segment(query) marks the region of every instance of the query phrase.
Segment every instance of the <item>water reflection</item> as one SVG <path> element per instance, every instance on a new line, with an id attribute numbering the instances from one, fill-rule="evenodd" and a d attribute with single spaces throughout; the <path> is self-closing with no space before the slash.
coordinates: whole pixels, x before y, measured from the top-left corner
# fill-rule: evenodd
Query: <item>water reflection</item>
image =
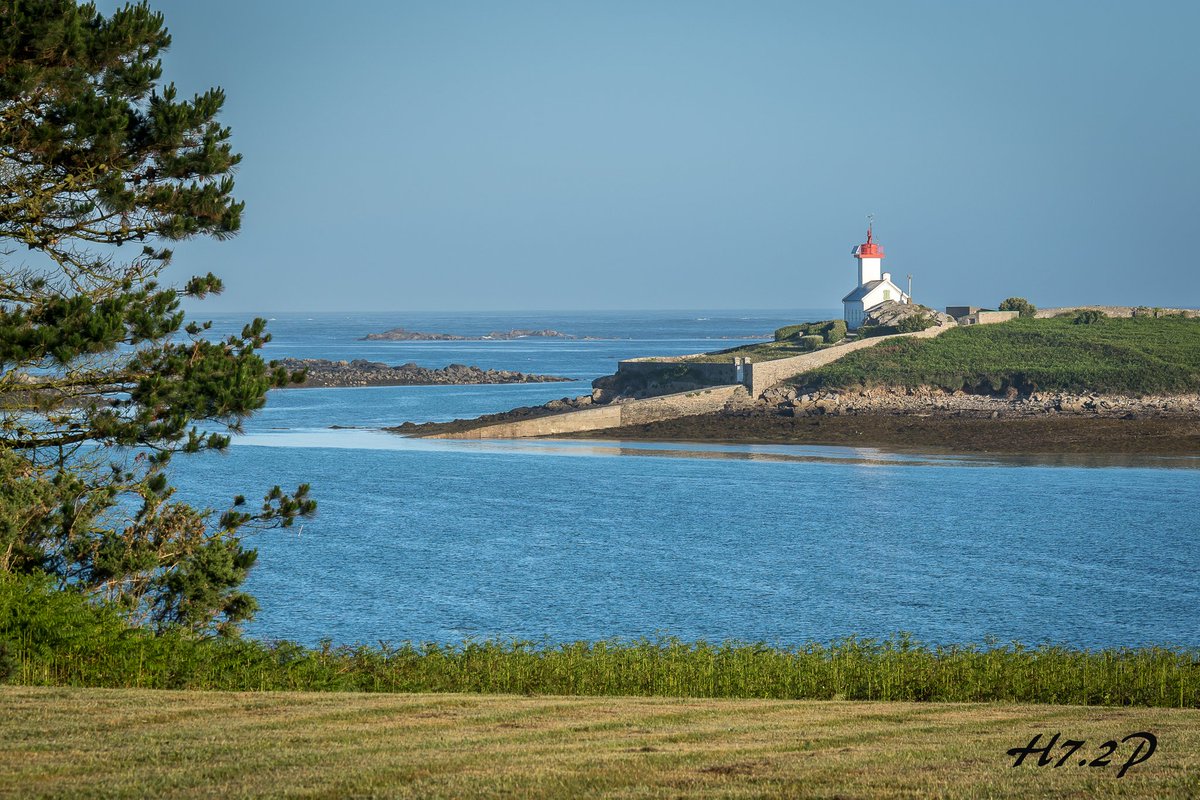
<path id="1" fill-rule="evenodd" d="M 845 446 L 742 444 L 559 439 L 475 440 L 447 440 L 410 438 L 378 430 L 358 428 L 286 429 L 272 428 L 235 438 L 234 443 L 241 446 L 383 450 L 414 452 L 478 452 L 589 457 L 639 457 L 740 460 L 744 461 L 855 464 L 863 466 L 975 466 L 1200 469 L 1200 456 L 1170 456 L 1139 454 L 1050 453 L 1046 454 L 960 454 Z"/>

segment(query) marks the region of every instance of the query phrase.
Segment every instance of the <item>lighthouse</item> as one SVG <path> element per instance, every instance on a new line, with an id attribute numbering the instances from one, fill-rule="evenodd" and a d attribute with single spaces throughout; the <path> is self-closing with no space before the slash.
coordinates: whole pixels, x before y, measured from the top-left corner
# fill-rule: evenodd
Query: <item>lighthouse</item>
<path id="1" fill-rule="evenodd" d="M 890 273 L 881 271 L 884 254 L 882 246 L 873 239 L 873 226 L 869 225 L 865 242 L 854 247 L 851 252 L 857 263 L 858 286 L 843 298 L 844 318 L 848 329 L 855 330 L 861 326 L 868 312 L 875 306 L 886 301 L 909 303 L 909 296 L 892 282 Z"/>
<path id="2" fill-rule="evenodd" d="M 873 233 L 872 226 L 869 226 L 865 243 L 853 247 L 852 253 L 858 262 L 858 285 L 861 286 L 871 281 L 879 280 L 882 276 L 881 267 L 884 256 L 883 248 L 877 243 L 873 241 Z"/>

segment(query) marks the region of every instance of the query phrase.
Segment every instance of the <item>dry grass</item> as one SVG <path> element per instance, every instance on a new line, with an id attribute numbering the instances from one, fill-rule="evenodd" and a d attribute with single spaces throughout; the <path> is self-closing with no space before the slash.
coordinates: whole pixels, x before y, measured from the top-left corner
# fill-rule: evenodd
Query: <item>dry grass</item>
<path id="1" fill-rule="evenodd" d="M 192 797 L 265 795 L 447 797 L 774 797 L 1187 797 L 1200 795 L 1200 711 L 1003 705 L 491 696 L 188 692 L 0 687 L 0 795 L 134 797 L 160 795 Z M 1088 741 L 1083 753 L 1093 757 L 1101 742 L 1146 729 L 1159 736 L 1158 753 L 1118 780 L 1117 769 L 1132 747 L 1117 749 L 1112 767 L 1078 767 L 1078 756 L 1062 768 L 1011 765 L 1008 748 L 1025 745 L 1037 731 Z"/>

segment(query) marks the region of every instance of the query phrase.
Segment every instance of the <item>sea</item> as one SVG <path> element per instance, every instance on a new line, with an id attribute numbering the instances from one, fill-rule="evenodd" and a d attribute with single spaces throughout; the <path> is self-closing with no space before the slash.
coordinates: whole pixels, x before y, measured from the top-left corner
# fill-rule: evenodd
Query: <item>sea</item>
<path id="1" fill-rule="evenodd" d="M 751 642 L 786 648 L 853 637 L 883 639 L 903 632 L 931 645 L 1021 642 L 1088 648 L 1158 645 L 1200 647 L 1200 457 L 962 456 L 861 447 L 687 444 L 604 440 L 427 441 L 384 432 L 386 426 L 469 417 L 591 392 L 591 380 L 613 372 L 620 358 L 702 352 L 767 337 L 779 325 L 838 316 L 834 308 L 780 311 L 439 313 L 265 313 L 272 336 L 263 357 L 358 359 L 435 367 L 456 363 L 565 376 L 566 383 L 275 390 L 226 452 L 177 457 L 172 467 L 180 498 L 221 511 L 237 493 L 255 499 L 275 485 L 311 484 L 319 513 L 289 529 L 263 531 L 249 538 L 260 557 L 246 585 L 261 607 L 246 633 L 259 639 L 346 644 L 529 641 L 551 646 L 564 642 L 650 638 Z M 446 341 L 362 341 L 361 336 L 396 327 L 471 336 L 515 329 L 555 329 L 577 338 Z M 240 330 L 252 314 L 211 314 L 214 335 Z"/>

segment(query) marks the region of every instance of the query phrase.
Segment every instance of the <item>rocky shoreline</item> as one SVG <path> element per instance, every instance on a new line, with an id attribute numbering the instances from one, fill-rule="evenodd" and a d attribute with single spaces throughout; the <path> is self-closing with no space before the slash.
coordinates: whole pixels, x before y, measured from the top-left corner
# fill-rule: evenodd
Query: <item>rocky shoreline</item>
<path id="1" fill-rule="evenodd" d="M 777 415 L 720 413 L 588 433 L 569 434 L 569 438 L 747 444 L 791 444 L 880 448 L 897 451 L 975 454 L 1066 454 L 1200 457 L 1200 421 L 1181 417 L 1130 419 L 1068 415 L 1011 418 L 961 417 L 938 415 L 876 415 L 808 417 L 789 417 Z"/>
<path id="2" fill-rule="evenodd" d="M 1095 393 L 1037 392 L 1025 395 L 1011 389 L 1003 396 L 948 392 L 938 388 L 920 387 L 911 389 L 884 387 L 846 391 L 827 390 L 808 393 L 785 387 L 776 387 L 765 392 L 760 404 L 783 416 L 801 417 L 818 416 L 854 416 L 867 414 L 900 415 L 936 415 L 960 417 L 1013 418 L 1071 415 L 1127 419 L 1163 417 L 1200 419 L 1200 394 L 1134 397 Z"/>
<path id="3" fill-rule="evenodd" d="M 1177 455 L 1200 456 L 1200 394 L 1138 397 L 1054 392 L 1001 396 L 979 395 L 930 389 L 877 388 L 854 391 L 805 393 L 778 386 L 759 399 L 730 406 L 720 412 L 619 428 L 568 434 L 564 438 L 612 439 L 771 444 L 816 444 L 971 453 L 1069 453 Z M 483 425 L 528 419 L 606 404 L 586 395 L 467 420 L 418 424 L 409 422 L 387 430 L 410 436 L 463 432 Z"/>
<path id="4" fill-rule="evenodd" d="M 382 362 L 374 362 L 360 359 L 351 361 L 334 361 L 323 359 L 283 359 L 278 363 L 289 371 L 306 370 L 306 380 L 299 384 L 290 384 L 288 388 L 318 388 L 419 385 L 457 385 L 567 382 L 574 380 L 566 377 L 524 373 L 516 371 L 487 369 L 459 364 L 452 364 L 440 369 L 425 368 L 414 363 L 392 366 Z"/>
<path id="5" fill-rule="evenodd" d="M 1134 397 L 1094 394 L 1046 393 L 1006 397 L 887 388 L 847 392 L 794 393 L 785 389 L 770 390 L 762 400 L 716 413 L 596 432 L 572 434 L 571 438 L 589 438 L 736 443 L 810 444 L 956 453 L 1053 454 L 1200 456 L 1200 395 Z"/>

